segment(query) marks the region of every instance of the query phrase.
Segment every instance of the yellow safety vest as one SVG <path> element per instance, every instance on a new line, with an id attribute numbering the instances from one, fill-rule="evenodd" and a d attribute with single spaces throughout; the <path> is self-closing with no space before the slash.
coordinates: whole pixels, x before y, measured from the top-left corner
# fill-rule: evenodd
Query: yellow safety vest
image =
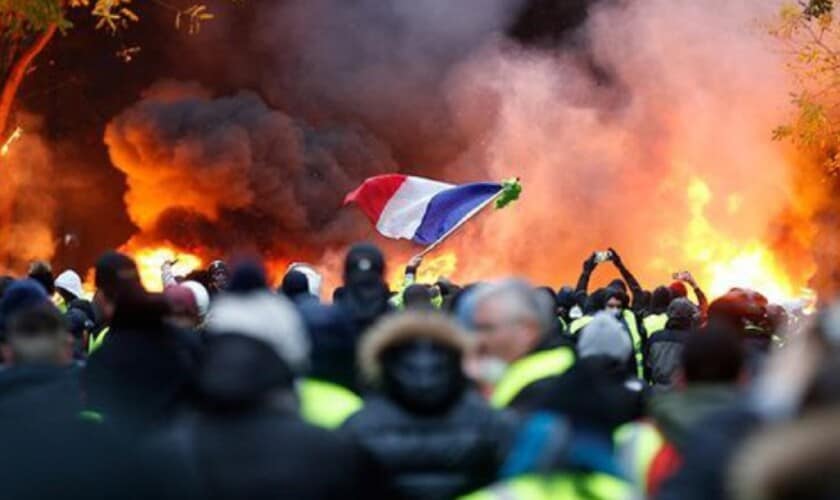
<path id="1" fill-rule="evenodd" d="M 643 321 L 648 337 L 657 332 L 664 330 L 668 320 L 668 316 L 664 313 L 659 314 L 652 314 L 645 317 Z"/>
<path id="2" fill-rule="evenodd" d="M 638 490 L 647 492 L 649 488 L 648 481 L 649 472 L 654 460 L 666 442 L 660 431 L 652 424 L 645 422 L 632 422 L 622 426 L 615 431 L 614 440 L 617 456 L 626 473 L 632 476 Z"/>
<path id="3" fill-rule="evenodd" d="M 644 372 L 643 345 L 642 338 L 639 332 L 637 320 L 635 315 L 630 309 L 623 309 L 622 314 L 623 318 L 629 330 L 632 340 L 637 371 L 638 378 L 644 378 Z M 587 315 L 577 319 L 572 324 L 570 328 L 570 334 L 575 335 L 592 321 L 595 317 Z"/>
<path id="4" fill-rule="evenodd" d="M 55 293 L 52 298 L 53 303 L 59 310 L 63 314 L 67 313 L 68 309 L 68 304 L 60 294 Z"/>
<path id="5" fill-rule="evenodd" d="M 573 350 L 568 347 L 560 347 L 537 352 L 519 359 L 510 365 L 495 388 L 490 399 L 492 406 L 499 408 L 507 407 L 523 389 L 534 382 L 549 377 L 562 375 L 574 364 L 575 358 Z"/>
<path id="6" fill-rule="evenodd" d="M 105 327 L 96 334 L 91 334 L 88 344 L 88 355 L 90 355 L 101 347 L 104 342 L 105 338 L 109 332 L 110 328 L 109 327 Z"/>
<path id="7" fill-rule="evenodd" d="M 594 319 L 593 316 L 586 315 L 577 319 L 572 322 L 569 328 L 569 332 L 574 335 L 576 334 L 586 326 Z"/>
<path id="8" fill-rule="evenodd" d="M 633 489 L 625 480 L 603 473 L 591 473 L 581 474 L 559 473 L 545 476 L 534 474 L 524 475 L 479 491 L 460 498 L 460 500 L 552 500 L 556 499 L 569 500 L 620 500 L 633 498 Z"/>
<path id="9" fill-rule="evenodd" d="M 311 424 L 328 429 L 335 429 L 341 426 L 345 420 L 362 408 L 363 402 L 361 398 L 351 391 L 337 384 L 315 379 L 305 378 L 297 382 L 297 392 L 300 402 L 300 412 L 302 419 Z"/>

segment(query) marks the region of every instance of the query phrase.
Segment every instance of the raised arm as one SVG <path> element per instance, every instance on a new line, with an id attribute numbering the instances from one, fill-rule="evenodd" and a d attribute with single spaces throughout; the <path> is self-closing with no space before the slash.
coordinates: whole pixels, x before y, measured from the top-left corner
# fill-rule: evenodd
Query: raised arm
<path id="1" fill-rule="evenodd" d="M 634 308 L 643 301 L 643 290 L 639 282 L 625 266 L 620 256 L 614 248 L 608 248 L 612 255 L 611 259 L 621 275 L 623 280 L 627 283 L 632 295 Z"/>
<path id="2" fill-rule="evenodd" d="M 596 260 L 596 253 L 593 253 L 588 259 L 583 262 L 582 271 L 577 283 L 576 292 L 578 293 L 582 292 L 586 295 L 591 275 L 597 265 Z"/>

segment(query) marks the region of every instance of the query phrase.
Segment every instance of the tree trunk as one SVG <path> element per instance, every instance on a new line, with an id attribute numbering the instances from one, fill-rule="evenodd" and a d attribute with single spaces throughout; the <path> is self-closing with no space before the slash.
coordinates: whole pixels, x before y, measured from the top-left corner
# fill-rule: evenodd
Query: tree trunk
<path id="1" fill-rule="evenodd" d="M 22 54 L 16 59 L 11 68 L 8 75 L 2 85 L 2 91 L 0 91 L 0 133 L 4 138 L 8 125 L 8 121 L 16 95 L 29 67 L 37 55 L 42 52 L 54 35 L 57 29 L 57 24 L 51 24 L 41 33 L 37 37 L 33 44 L 26 48 Z"/>

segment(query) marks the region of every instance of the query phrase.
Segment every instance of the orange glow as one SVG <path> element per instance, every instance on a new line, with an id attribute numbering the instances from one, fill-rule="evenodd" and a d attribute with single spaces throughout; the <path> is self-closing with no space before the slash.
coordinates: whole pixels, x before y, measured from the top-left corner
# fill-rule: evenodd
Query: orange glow
<path id="1" fill-rule="evenodd" d="M 157 246 L 155 247 L 147 247 L 134 250 L 125 250 L 136 260 L 142 283 L 147 290 L 154 292 L 159 292 L 163 290 L 163 285 L 161 277 L 161 265 L 167 261 L 177 260 L 173 270 L 176 275 L 184 275 L 203 266 L 203 262 L 201 258 L 193 254 L 180 251 L 168 246 Z"/>
<path id="2" fill-rule="evenodd" d="M 695 277 L 711 297 L 718 297 L 734 287 L 750 288 L 759 291 L 774 302 L 812 296 L 813 292 L 805 288 L 805 276 L 798 280 L 787 272 L 767 245 L 758 239 L 739 241 L 729 238 L 715 227 L 706 216 L 706 207 L 713 200 L 714 195 L 705 181 L 695 177 L 689 182 L 686 195 L 689 205 L 691 218 L 682 241 L 682 249 L 685 260 L 695 267 Z M 730 195 L 727 199 L 727 211 L 731 217 L 738 212 L 738 195 Z"/>
<path id="3" fill-rule="evenodd" d="M 20 139 L 23 133 L 23 129 L 19 126 L 14 129 L 14 130 L 0 147 L 0 156 L 4 157 L 8 155 L 11 145 Z"/>

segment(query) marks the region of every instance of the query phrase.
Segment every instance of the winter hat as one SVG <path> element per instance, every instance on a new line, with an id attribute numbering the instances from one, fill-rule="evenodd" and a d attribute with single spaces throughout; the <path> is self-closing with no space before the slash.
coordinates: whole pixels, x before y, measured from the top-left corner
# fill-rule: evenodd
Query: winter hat
<path id="1" fill-rule="evenodd" d="M 686 298 L 677 298 L 668 307 L 667 312 L 669 319 L 683 319 L 690 320 L 695 318 L 699 313 L 699 308 Z"/>
<path id="2" fill-rule="evenodd" d="M 577 348 L 579 357 L 584 358 L 598 356 L 604 356 L 621 361 L 626 361 L 632 354 L 633 348 L 629 337 L 621 323 L 612 315 L 606 312 L 602 312 L 595 315 L 593 319 L 583 330 L 578 341 Z"/>
<path id="3" fill-rule="evenodd" d="M 653 292 L 651 299 L 651 311 L 658 314 L 666 311 L 672 300 L 672 292 L 668 287 L 662 286 L 658 286 Z"/>
<path id="4" fill-rule="evenodd" d="M 191 289 L 181 285 L 173 285 L 168 287 L 164 290 L 163 294 L 169 303 L 175 313 L 187 314 L 195 317 L 200 315 L 196 299 Z"/>
<path id="5" fill-rule="evenodd" d="M 266 277 L 265 270 L 260 262 L 247 260 L 237 265 L 233 271 L 230 281 L 230 284 L 227 291 L 231 293 L 246 293 L 265 290 L 268 286 Z"/>
<path id="6" fill-rule="evenodd" d="M 680 281 L 674 281 L 669 287 L 671 293 L 674 298 L 687 297 L 687 289 L 684 283 Z"/>
<path id="7" fill-rule="evenodd" d="M 265 291 L 242 295 L 238 294 L 223 295 L 215 301 L 208 316 L 207 330 L 210 335 L 230 334 L 243 336 L 266 344 L 293 370 L 299 373 L 306 368 L 310 346 L 301 318 L 292 304 L 284 298 Z"/>
<path id="8" fill-rule="evenodd" d="M 309 293 L 309 285 L 306 275 L 299 271 L 295 270 L 291 270 L 284 276 L 280 290 L 287 298 L 294 298 L 300 295 Z"/>
<path id="9" fill-rule="evenodd" d="M 82 298 L 84 295 L 84 291 L 82 287 L 82 282 L 80 277 L 74 270 L 66 270 L 55 279 L 55 287 L 71 294 L 77 298 Z"/>
<path id="10" fill-rule="evenodd" d="M 52 302 L 41 284 L 33 279 L 26 279 L 17 281 L 8 287 L 0 304 L 0 325 L 4 330 L 11 319 L 15 317 L 19 313 L 42 307 L 48 310 L 55 311 L 58 315 L 58 310 Z"/>
<path id="11" fill-rule="evenodd" d="M 309 293 L 316 297 L 320 297 L 321 295 L 323 279 L 322 275 L 313 267 L 305 263 L 292 263 L 286 272 L 295 271 L 299 272 L 306 276 L 309 290 Z"/>
<path id="12" fill-rule="evenodd" d="M 210 304 L 210 297 L 206 288 L 201 284 L 195 281 L 185 281 L 180 284 L 181 286 L 189 289 L 193 294 L 198 310 L 199 317 L 203 319 L 207 316 Z"/>
<path id="13" fill-rule="evenodd" d="M 366 243 L 361 243 L 353 246 L 349 251 L 345 259 L 344 282 L 349 285 L 359 282 L 367 282 L 372 278 L 377 281 L 381 279 L 384 274 L 385 264 L 384 257 L 379 248 L 372 244 Z"/>

